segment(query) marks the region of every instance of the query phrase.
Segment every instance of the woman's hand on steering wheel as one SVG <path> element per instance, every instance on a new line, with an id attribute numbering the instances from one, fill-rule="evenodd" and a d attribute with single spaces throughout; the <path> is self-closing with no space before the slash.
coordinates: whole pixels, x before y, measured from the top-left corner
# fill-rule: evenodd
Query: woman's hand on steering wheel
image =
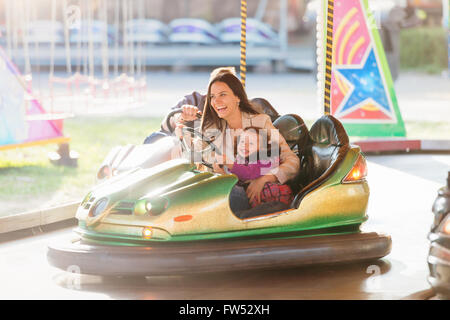
<path id="1" fill-rule="evenodd" d="M 188 105 L 183 105 L 182 107 L 171 111 L 165 118 L 165 124 L 168 132 L 173 133 L 181 139 L 181 132 L 176 128 L 182 128 L 186 124 L 184 123 L 196 120 L 201 118 L 202 113 L 198 109 L 196 106 Z"/>
<path id="2" fill-rule="evenodd" d="M 180 120 L 184 122 L 191 121 L 198 119 L 198 115 L 201 114 L 196 106 L 190 105 L 184 105 L 180 108 L 182 109 Z"/>
<path id="3" fill-rule="evenodd" d="M 196 106 L 190 105 L 183 105 L 179 111 L 177 112 L 181 113 L 181 114 L 177 120 L 176 125 L 173 131 L 176 136 L 181 139 L 183 135 L 182 130 L 185 126 L 185 123 L 191 121 L 197 120 L 201 117 L 201 113 Z"/>

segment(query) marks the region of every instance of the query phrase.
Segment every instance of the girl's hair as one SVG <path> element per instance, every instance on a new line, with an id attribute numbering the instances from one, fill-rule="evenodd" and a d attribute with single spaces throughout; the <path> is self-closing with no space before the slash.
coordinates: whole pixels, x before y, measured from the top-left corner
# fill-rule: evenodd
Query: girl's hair
<path id="1" fill-rule="evenodd" d="M 211 104 L 211 86 L 216 82 L 222 82 L 228 85 L 228 87 L 232 90 L 233 94 L 239 98 L 239 108 L 241 112 L 246 112 L 252 114 L 259 114 L 252 105 L 249 101 L 246 93 L 244 89 L 240 80 L 236 76 L 231 73 L 227 72 L 222 72 L 213 77 L 208 86 L 208 90 L 204 107 L 202 119 L 201 124 L 201 130 L 203 131 L 214 124 L 221 132 L 223 128 L 221 118 L 217 114 Z"/>
<path id="2" fill-rule="evenodd" d="M 279 156 L 281 151 L 281 150 L 277 142 L 271 141 L 270 137 L 270 133 L 268 129 L 255 127 L 248 127 L 243 130 L 243 133 L 249 131 L 256 133 L 258 136 L 258 150 L 256 160 L 266 160 L 274 155 L 272 155 L 272 150 L 277 150 Z M 240 141 L 242 135 L 240 135 L 237 140 L 235 147 L 235 154 L 237 154 L 237 147 Z"/>

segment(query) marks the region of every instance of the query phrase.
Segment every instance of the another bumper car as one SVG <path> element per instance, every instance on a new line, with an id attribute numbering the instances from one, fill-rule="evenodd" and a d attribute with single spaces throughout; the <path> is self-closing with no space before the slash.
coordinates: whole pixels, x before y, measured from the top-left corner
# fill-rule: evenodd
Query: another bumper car
<path id="1" fill-rule="evenodd" d="M 431 244 L 428 258 L 428 262 L 430 273 L 428 280 L 435 292 L 447 298 L 450 298 L 450 173 L 449 171 L 447 181 L 447 186 L 439 189 L 437 198 L 433 206 L 433 211 L 435 215 L 434 220 L 429 237 Z"/>
<path id="2" fill-rule="evenodd" d="M 217 44 L 219 39 L 219 35 L 215 27 L 208 22 L 204 20 L 200 19 L 182 18 L 173 20 L 169 25 L 171 32 L 169 36 L 169 42 L 176 44 L 193 44 L 208 45 Z"/>
<path id="3" fill-rule="evenodd" d="M 98 20 L 94 20 L 90 21 L 86 20 L 81 20 L 73 28 L 70 33 L 70 40 L 69 40 L 71 44 L 84 43 L 89 43 L 91 42 L 95 45 L 100 45 L 104 43 L 110 44 L 114 42 L 117 33 L 117 29 L 115 26 L 107 24 L 106 22 Z"/>
<path id="4" fill-rule="evenodd" d="M 32 44 L 37 43 L 37 44 L 46 45 L 53 43 L 56 45 L 64 45 L 64 28 L 62 23 L 57 21 L 37 20 L 29 23 L 27 30 L 28 42 Z"/>
<path id="5" fill-rule="evenodd" d="M 246 21 L 246 42 L 248 45 L 271 46 L 279 46 L 280 43 L 278 33 L 269 25 L 252 18 L 248 18 Z M 220 33 L 220 40 L 222 43 L 233 44 L 239 44 L 241 40 L 241 18 L 228 18 L 219 23 L 217 27 Z"/>
<path id="6" fill-rule="evenodd" d="M 48 258 L 49 264 L 64 270 L 76 264 L 82 273 L 102 275 L 160 275 L 252 269 L 335 263 L 377 259 L 387 255 L 391 249 L 391 240 L 389 236 L 372 233 L 362 233 L 359 228 L 367 218 L 369 188 L 366 178 L 366 162 L 358 147 L 349 144 L 348 137 L 339 121 L 330 115 L 322 117 L 308 130 L 298 115 L 286 115 L 278 118 L 274 123 L 301 160 L 300 172 L 290 185 L 297 195 L 289 207 L 274 203 L 261 205 L 245 212 L 231 212 L 228 195 L 238 179 L 233 174 L 222 175 L 199 171 L 191 162 L 180 155 L 180 141 L 171 137 L 164 137 L 153 143 L 141 146 L 130 146 L 113 150 L 100 169 L 98 177 L 101 182 L 90 191 L 80 205 L 76 214 L 79 224 L 75 231 L 79 238 L 72 243 L 49 245 Z M 201 153 L 211 150 L 211 143 Z"/>
<path id="7" fill-rule="evenodd" d="M 128 38 L 128 41 L 137 43 L 150 44 L 164 44 L 168 42 L 169 28 L 165 24 L 158 20 L 154 19 L 135 19 L 128 22 L 125 30 Z"/>

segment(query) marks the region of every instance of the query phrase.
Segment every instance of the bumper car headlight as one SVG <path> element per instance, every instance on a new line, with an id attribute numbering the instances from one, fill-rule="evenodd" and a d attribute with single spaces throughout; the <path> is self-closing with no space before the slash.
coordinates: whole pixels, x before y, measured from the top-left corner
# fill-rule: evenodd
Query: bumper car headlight
<path id="1" fill-rule="evenodd" d="M 94 205 L 89 214 L 90 216 L 95 217 L 99 216 L 102 212 L 103 213 L 106 208 L 108 203 L 108 199 L 106 198 L 100 198 L 102 199 L 98 200 L 96 204 Z"/>
<path id="2" fill-rule="evenodd" d="M 137 215 L 146 215 L 144 214 L 153 215 L 159 215 L 161 214 L 167 209 L 168 205 L 168 200 L 164 198 L 156 198 L 154 199 L 142 199 L 137 202 L 134 208 L 134 213 Z"/>

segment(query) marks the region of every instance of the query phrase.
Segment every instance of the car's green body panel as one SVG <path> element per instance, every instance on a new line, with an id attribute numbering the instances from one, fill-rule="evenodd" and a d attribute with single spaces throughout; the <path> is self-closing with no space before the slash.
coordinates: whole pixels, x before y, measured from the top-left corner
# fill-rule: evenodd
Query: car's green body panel
<path id="1" fill-rule="evenodd" d="M 315 230 L 320 235 L 323 229 L 342 226 L 359 225 L 367 219 L 366 212 L 369 194 L 368 183 L 364 180 L 354 183 L 341 183 L 343 179 L 351 169 L 360 154 L 358 147 L 349 150 L 345 158 L 331 176 L 318 187 L 305 195 L 297 208 L 246 219 L 239 219 L 231 212 L 228 199 L 229 194 L 237 179 L 235 175 L 221 175 L 196 171 L 186 160 L 173 160 L 149 169 L 137 169 L 93 188 L 87 200 L 83 202 L 78 211 L 79 227 L 77 231 L 86 240 L 97 243 L 120 245 L 144 245 L 150 243 L 165 241 L 176 242 L 267 235 L 298 231 Z M 143 205 L 149 201 L 151 203 L 164 202 L 164 212 L 153 216 L 143 211 Z M 96 202 L 103 197 L 109 198 L 107 210 L 93 217 L 92 213 Z M 143 228 L 150 228 L 152 233 L 150 238 L 143 237 Z M 95 201 L 89 203 L 93 197 Z"/>

